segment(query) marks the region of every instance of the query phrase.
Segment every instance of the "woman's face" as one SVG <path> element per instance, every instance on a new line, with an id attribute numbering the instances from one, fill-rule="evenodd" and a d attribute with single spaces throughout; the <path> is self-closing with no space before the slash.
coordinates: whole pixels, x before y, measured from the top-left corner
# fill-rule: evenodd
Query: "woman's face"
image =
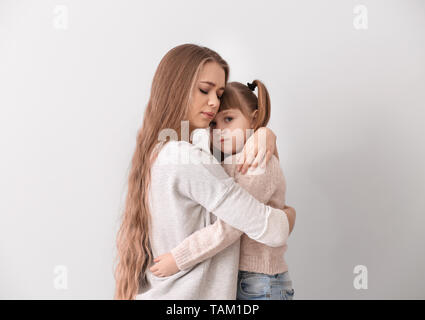
<path id="1" fill-rule="evenodd" d="M 189 108 L 189 120 L 190 132 L 195 129 L 200 128 L 207 128 L 215 116 L 220 105 L 220 98 L 223 93 L 225 84 L 225 71 L 217 62 L 207 62 L 202 66 L 199 74 L 191 94 L 191 102 Z"/>
<path id="2" fill-rule="evenodd" d="M 210 127 L 212 130 L 212 140 L 215 148 L 220 150 L 226 154 L 234 154 L 242 151 L 246 141 L 252 133 L 253 124 L 253 120 L 257 111 L 256 109 L 249 120 L 238 108 L 231 108 L 218 112 L 215 118 L 211 123 Z"/>

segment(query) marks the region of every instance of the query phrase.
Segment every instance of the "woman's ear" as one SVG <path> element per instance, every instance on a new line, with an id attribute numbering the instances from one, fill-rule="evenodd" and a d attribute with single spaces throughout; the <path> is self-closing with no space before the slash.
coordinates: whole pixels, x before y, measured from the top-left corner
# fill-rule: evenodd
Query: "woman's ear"
<path id="1" fill-rule="evenodd" d="M 255 121 L 257 117 L 258 110 L 254 110 L 252 113 L 252 115 L 251 128 L 254 128 Z"/>

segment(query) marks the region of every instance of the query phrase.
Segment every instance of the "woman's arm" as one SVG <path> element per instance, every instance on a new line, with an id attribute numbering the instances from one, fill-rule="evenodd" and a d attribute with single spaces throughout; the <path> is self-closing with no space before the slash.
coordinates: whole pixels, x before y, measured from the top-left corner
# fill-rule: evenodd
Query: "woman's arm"
<path id="1" fill-rule="evenodd" d="M 287 215 L 289 223 L 289 234 L 291 234 L 295 224 L 296 216 L 296 212 L 294 208 L 289 206 L 286 206 L 285 204 L 285 207 L 283 209 Z"/>
<path id="2" fill-rule="evenodd" d="M 243 233 L 218 219 L 215 223 L 195 232 L 185 239 L 176 247 L 169 252 L 161 255 L 154 259 L 155 264 L 149 269 L 156 277 L 165 277 L 170 276 L 182 270 L 187 269 L 213 256 L 240 238 Z M 295 222 L 295 208 L 286 205 L 283 209 L 288 216 L 290 233 L 292 232 Z M 228 232 L 223 232 L 224 228 L 229 228 Z"/>
<path id="3" fill-rule="evenodd" d="M 192 267 L 200 262 L 212 257 L 239 239 L 243 232 L 230 226 L 220 219 L 217 219 L 214 223 L 193 233 L 185 239 L 177 246 L 171 250 L 172 258 L 173 256 L 175 266 L 180 270 L 183 270 Z M 282 210 L 287 214 L 289 223 L 289 233 L 292 232 L 295 222 L 295 217 L 296 213 L 294 208 L 286 205 Z"/>
<path id="4" fill-rule="evenodd" d="M 231 244 L 238 240 L 243 233 L 227 224 L 218 218 L 214 223 L 193 233 L 185 239 L 177 246 L 167 253 L 159 256 L 154 259 L 155 264 L 150 269 L 153 274 L 159 277 L 171 276 L 181 270 L 187 269 L 215 255 L 219 252 L 223 250 Z"/>
<path id="5" fill-rule="evenodd" d="M 187 269 L 207 259 L 212 257 L 239 239 L 243 233 L 219 219 L 214 223 L 195 232 L 190 235 L 168 253 L 159 256 L 154 259 L 155 265 L 150 268 L 155 275 L 160 277 L 173 275 L 179 271 Z M 223 164 L 223 167 L 227 173 L 247 191 L 259 200 L 264 203 L 268 202 L 273 203 L 273 207 L 283 209 L 288 216 L 289 226 L 290 231 L 293 227 L 293 208 L 285 205 L 285 193 L 286 185 L 282 171 L 279 165 L 279 161 L 275 158 L 267 165 L 266 169 L 262 174 L 250 176 L 251 175 L 243 175 L 235 171 L 235 154 L 230 160 L 231 164 Z"/>
<path id="6" fill-rule="evenodd" d="M 174 145 L 178 147 L 177 153 L 187 153 L 185 158 L 193 160 L 190 164 L 174 164 L 168 161 L 166 165 L 167 175 L 176 174 L 173 181 L 178 181 L 175 186 L 176 191 L 204 207 L 207 211 L 212 212 L 226 223 L 243 232 L 249 237 L 259 242 L 272 247 L 278 247 L 285 244 L 289 233 L 289 222 L 285 212 L 260 202 L 235 182 L 233 178 L 229 176 L 214 157 L 206 151 L 186 142 L 181 141 Z"/>

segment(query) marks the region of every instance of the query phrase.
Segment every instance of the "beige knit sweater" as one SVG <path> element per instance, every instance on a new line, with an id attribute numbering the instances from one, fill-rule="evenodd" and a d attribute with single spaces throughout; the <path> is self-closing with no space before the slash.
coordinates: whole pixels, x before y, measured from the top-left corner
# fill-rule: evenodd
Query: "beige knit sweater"
<path id="1" fill-rule="evenodd" d="M 171 250 L 177 265 L 180 270 L 184 270 L 193 266 L 206 259 L 210 258 L 230 245 L 240 239 L 240 247 L 239 270 L 268 274 L 275 274 L 288 271 L 288 267 L 285 261 L 284 255 L 287 249 L 287 243 L 279 247 L 269 247 L 250 238 L 245 234 L 222 221 L 211 214 L 213 223 L 206 227 L 193 233 L 182 241 L 179 245 Z M 267 164 L 265 169 L 259 168 L 248 170 L 247 174 L 242 174 L 236 170 L 237 162 L 237 155 L 233 155 L 228 157 L 223 161 L 222 166 L 230 177 L 233 177 L 236 182 L 258 200 L 265 204 L 278 209 L 284 209 L 285 203 L 286 181 L 280 166 L 278 158 L 273 155 L 271 159 Z"/>

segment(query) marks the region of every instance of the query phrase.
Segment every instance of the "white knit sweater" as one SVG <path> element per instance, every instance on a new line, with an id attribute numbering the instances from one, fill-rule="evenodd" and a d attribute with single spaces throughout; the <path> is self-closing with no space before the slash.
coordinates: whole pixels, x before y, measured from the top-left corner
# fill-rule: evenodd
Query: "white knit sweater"
<path id="1" fill-rule="evenodd" d="M 286 243 L 289 231 L 288 219 L 284 211 L 267 206 L 256 199 L 229 177 L 221 165 L 205 148 L 183 141 L 171 141 L 164 144 L 158 144 L 159 153 L 151 169 L 151 182 L 149 192 L 149 200 L 152 219 L 152 226 L 150 230 L 150 238 L 154 257 L 169 252 L 191 234 L 211 224 L 211 213 L 230 225 L 240 230 L 252 239 L 276 248 Z M 148 286 L 141 289 L 135 299 L 190 299 L 197 300 L 214 299 L 232 300 L 236 299 L 237 277 L 238 272 L 240 241 L 236 242 L 214 256 L 190 268 L 181 271 L 169 277 L 156 277 L 147 269 Z"/>

